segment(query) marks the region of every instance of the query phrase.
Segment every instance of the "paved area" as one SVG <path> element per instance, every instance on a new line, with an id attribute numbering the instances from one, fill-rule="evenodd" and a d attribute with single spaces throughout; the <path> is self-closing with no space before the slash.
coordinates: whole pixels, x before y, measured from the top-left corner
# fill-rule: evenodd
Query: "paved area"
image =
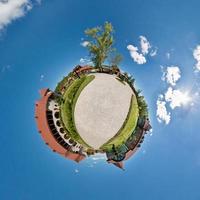
<path id="1" fill-rule="evenodd" d="M 75 122 L 77 130 L 85 142 L 94 148 L 97 149 L 115 135 L 121 127 L 127 116 L 129 109 L 131 98 L 133 92 L 128 84 L 123 84 L 119 81 L 112 75 L 101 73 L 95 73 L 95 79 L 91 83 L 87 85 L 81 93 L 76 103 L 74 117 L 75 115 Z"/>

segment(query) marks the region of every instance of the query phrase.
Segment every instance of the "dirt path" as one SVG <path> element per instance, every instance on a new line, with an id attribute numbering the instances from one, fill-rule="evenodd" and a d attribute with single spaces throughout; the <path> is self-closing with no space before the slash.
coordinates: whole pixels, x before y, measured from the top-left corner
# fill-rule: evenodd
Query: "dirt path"
<path id="1" fill-rule="evenodd" d="M 120 81 L 116 80 L 115 76 L 102 73 L 95 73 L 95 79 L 88 85 L 84 89 L 81 93 L 77 101 L 74 114 L 76 127 L 80 135 L 86 143 L 93 147 L 93 148 L 97 149 L 115 135 L 122 125 L 126 118 L 129 109 L 131 97 L 133 93 L 132 89 L 130 88 L 128 84 L 124 85 Z"/>

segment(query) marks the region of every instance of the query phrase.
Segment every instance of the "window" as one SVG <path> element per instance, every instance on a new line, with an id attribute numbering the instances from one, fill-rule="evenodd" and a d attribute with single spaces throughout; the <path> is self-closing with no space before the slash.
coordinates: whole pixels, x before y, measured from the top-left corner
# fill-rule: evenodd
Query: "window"
<path id="1" fill-rule="evenodd" d="M 59 120 L 57 120 L 56 123 L 56 124 L 59 128 L 61 125 Z"/>
<path id="2" fill-rule="evenodd" d="M 60 131 L 63 135 L 64 133 L 64 129 L 62 128 L 60 128 Z"/>
<path id="3" fill-rule="evenodd" d="M 55 112 L 55 114 L 54 115 L 56 119 L 59 119 L 59 112 Z"/>

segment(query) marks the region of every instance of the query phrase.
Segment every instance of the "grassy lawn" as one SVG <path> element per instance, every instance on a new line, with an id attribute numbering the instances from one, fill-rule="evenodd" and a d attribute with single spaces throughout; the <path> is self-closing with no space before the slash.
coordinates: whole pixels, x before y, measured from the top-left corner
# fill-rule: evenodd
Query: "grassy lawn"
<path id="1" fill-rule="evenodd" d="M 116 148 L 120 146 L 124 143 L 126 142 L 126 141 L 131 135 L 134 129 L 136 128 L 138 116 L 139 114 L 137 100 L 135 95 L 132 95 L 131 99 L 130 106 L 128 114 L 124 123 L 116 135 L 112 138 L 106 143 L 99 148 L 102 150 L 107 151 L 111 151 L 112 149 L 112 145 L 114 144 Z"/>
<path id="2" fill-rule="evenodd" d="M 64 125 L 68 132 L 70 137 L 74 140 L 84 145 L 89 148 L 92 148 L 87 144 L 85 143 L 78 133 L 74 122 L 74 113 L 75 105 L 79 96 L 81 92 L 95 77 L 94 75 L 89 75 L 91 76 L 83 76 L 79 79 L 76 79 L 69 87 L 66 91 L 63 96 L 64 101 L 61 105 L 61 118 Z"/>

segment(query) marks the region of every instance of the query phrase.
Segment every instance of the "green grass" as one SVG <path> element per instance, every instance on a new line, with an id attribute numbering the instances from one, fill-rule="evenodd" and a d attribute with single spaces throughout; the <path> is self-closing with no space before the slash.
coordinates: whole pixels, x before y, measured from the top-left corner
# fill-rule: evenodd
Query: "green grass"
<path id="1" fill-rule="evenodd" d="M 79 79 L 76 79 L 69 87 L 66 91 L 63 96 L 64 101 L 61 105 L 61 118 L 64 125 L 70 137 L 74 140 L 84 145 L 89 148 L 92 148 L 87 144 L 85 142 L 80 136 L 77 131 L 74 120 L 74 113 L 75 105 L 79 96 L 81 92 L 95 77 L 96 76 L 92 75 L 90 76 L 83 76 Z"/>
<path id="2" fill-rule="evenodd" d="M 125 121 L 120 129 L 116 135 L 107 142 L 100 147 L 101 150 L 107 151 L 111 151 L 112 149 L 112 145 L 114 144 L 116 148 L 117 148 L 123 144 L 124 143 L 125 143 L 128 138 L 129 138 L 136 127 L 137 123 L 138 116 L 139 114 L 137 100 L 135 95 L 132 95 L 130 105 L 129 111 Z"/>

